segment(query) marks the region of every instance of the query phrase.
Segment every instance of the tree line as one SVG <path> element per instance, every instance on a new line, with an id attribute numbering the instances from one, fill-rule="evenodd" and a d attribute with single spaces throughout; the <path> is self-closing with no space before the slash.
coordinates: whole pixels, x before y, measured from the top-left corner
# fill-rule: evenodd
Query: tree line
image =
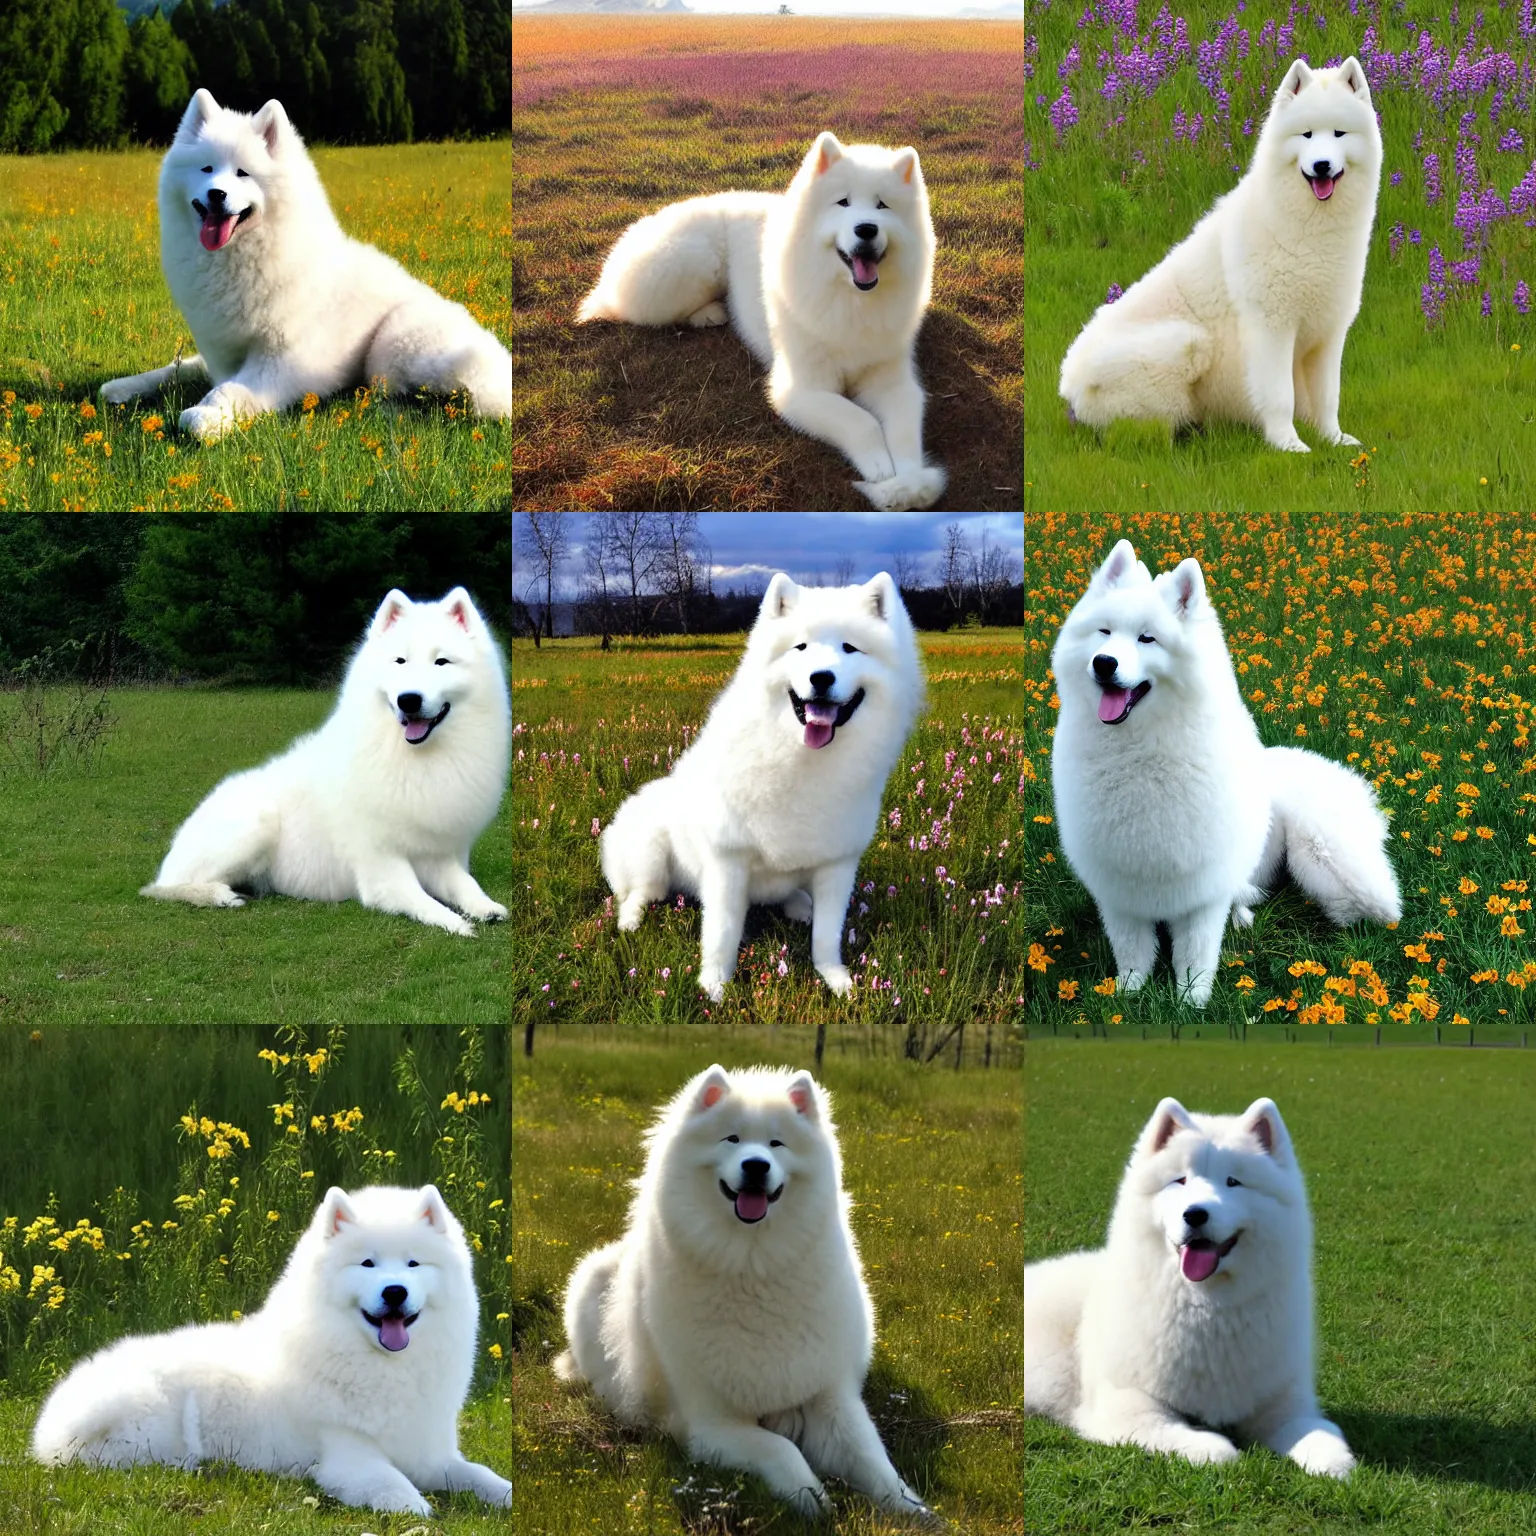
<path id="1" fill-rule="evenodd" d="M 277 687 L 333 682 L 387 591 L 397 586 L 416 599 L 436 598 L 462 583 L 490 624 L 506 635 L 511 619 L 509 600 L 510 536 L 505 517 L 471 514 L 44 514 L 0 518 L 0 685 L 13 673 L 84 676 L 102 682 L 173 676 Z"/>
<path id="2" fill-rule="evenodd" d="M 306 138 L 335 143 L 380 143 L 504 133 L 510 125 L 510 0 L 225 0 L 123 0 L 5 0 L 0 6 L 0 153 L 166 142 L 196 88 L 207 87 L 222 105 L 251 111 L 275 95 Z"/>
<path id="3" fill-rule="evenodd" d="M 570 521 L 560 513 L 524 513 L 515 519 L 513 632 L 534 638 L 554 637 L 556 607 L 569 610 L 569 632 L 609 635 L 721 632 L 750 628 L 761 602 L 762 589 L 714 591 L 711 553 L 695 512 L 605 513 L 590 521 L 577 572 L 568 572 L 573 553 Z M 897 549 L 886 564 L 917 627 L 943 629 L 959 623 L 1017 624 L 1023 621 L 1022 562 L 983 533 L 975 542 L 961 523 L 946 525 L 942 549 L 928 560 Z M 847 586 L 858 580 L 859 562 L 847 554 L 800 578 L 812 585 Z M 577 595 L 557 602 L 556 586 L 571 592 L 571 575 Z"/>

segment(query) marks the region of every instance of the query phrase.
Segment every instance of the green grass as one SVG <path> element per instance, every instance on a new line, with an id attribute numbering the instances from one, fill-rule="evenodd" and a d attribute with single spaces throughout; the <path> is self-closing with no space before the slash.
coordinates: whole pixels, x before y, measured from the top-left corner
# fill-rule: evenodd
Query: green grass
<path id="1" fill-rule="evenodd" d="M 1238 18 L 1255 40 L 1233 99 L 1231 129 L 1210 120 L 1195 145 L 1171 138 L 1173 112 L 1213 111 L 1191 56 L 1152 95 L 1108 104 L 1098 96 L 1103 74 L 1093 62 L 1108 32 L 1075 26 L 1079 12 L 1062 8 L 1030 18 L 1039 39 L 1039 69 L 1028 87 L 1027 133 L 1039 166 L 1025 175 L 1028 282 L 1025 303 L 1026 512 L 1090 506 L 1107 513 L 1286 507 L 1298 510 L 1529 509 L 1536 497 L 1536 314 L 1519 316 L 1509 302 L 1515 279 L 1536 280 L 1536 232 L 1517 218 L 1502 220 L 1483 259 L 1482 279 L 1468 290 L 1458 283 L 1443 326 L 1427 331 L 1419 301 L 1432 245 L 1461 260 L 1462 240 L 1451 224 L 1458 200 L 1452 161 L 1461 112 L 1478 109 L 1480 179 L 1507 196 L 1530 162 L 1529 131 L 1524 153 L 1496 153 L 1496 142 L 1513 120 L 1489 125 L 1486 92 L 1436 105 L 1427 91 L 1371 80 L 1385 145 L 1383 179 L 1360 312 L 1344 351 L 1340 421 L 1366 450 L 1325 445 L 1308 424 L 1297 427 L 1312 454 L 1277 453 L 1251 428 L 1222 424 L 1174 444 L 1158 423 L 1116 422 L 1103 437 L 1070 422 L 1057 390 L 1062 356 L 1114 283 L 1127 289 L 1187 235 L 1217 196 L 1230 190 L 1250 163 L 1255 139 L 1239 132 L 1245 116 L 1259 122 L 1290 58 L 1306 52 L 1315 64 L 1359 50 L 1365 16 L 1330 7 L 1325 28 L 1308 19 L 1281 62 L 1257 37 L 1266 18 L 1286 18 L 1286 7 L 1265 3 Z M 1058 148 L 1046 105 L 1059 96 L 1058 65 L 1074 43 L 1088 63 L 1071 81 L 1080 118 Z M 1489 8 L 1477 43 L 1527 58 L 1530 44 L 1514 35 L 1516 7 Z M 1409 49 L 1428 20 L 1373 15 L 1382 47 Z M 1440 153 L 1447 192 L 1438 204 L 1426 206 L 1421 161 L 1430 150 Z M 1423 234 L 1389 255 L 1388 231 L 1398 222 Z M 1189 29 L 1192 47 L 1217 29 L 1192 10 Z M 1498 298 L 1490 319 L 1478 315 L 1479 294 L 1487 286 Z M 1454 27 L 1435 24 L 1435 41 L 1456 51 Z"/>
<path id="2" fill-rule="evenodd" d="M 466 1455 L 506 1470 L 510 1437 L 510 1402 L 501 1355 L 510 1339 L 507 1197 L 510 1160 L 509 1070 L 506 1033 L 368 1028 L 294 1036 L 270 1030 L 186 1027 L 173 1029 L 73 1028 L 0 1032 L 0 1077 L 7 1089 L 0 1184 L 0 1531 L 67 1533 L 255 1532 L 268 1529 L 342 1533 L 506 1529 L 509 1520 L 466 1497 L 433 1500 L 453 1515 L 424 1528 L 413 1518 L 347 1513 L 303 1479 L 269 1477 L 215 1464 L 191 1474 L 168 1468 L 44 1470 L 27 1460 L 26 1441 L 44 1392 L 78 1359 L 123 1335 L 226 1317 L 259 1305 L 327 1184 L 437 1182 L 475 1247 L 482 1313 L 476 1392 L 461 1419 Z M 487 1093 L 490 1101 L 456 1111 L 445 1099 Z M 189 1133 L 178 1121 L 184 1113 L 207 1118 L 210 1127 Z M 262 1047 L 289 1057 L 286 1064 L 258 1059 Z M 290 1107 L 277 1125 L 273 1102 Z M 54 1272 L 37 1282 L 39 1264 Z"/>
<path id="3" fill-rule="evenodd" d="M 577 303 L 596 280 L 607 250 L 628 224 L 672 201 L 731 189 L 783 192 L 819 129 L 830 128 L 844 140 L 918 146 L 938 243 L 932 301 L 917 346 L 917 367 L 925 390 L 924 447 L 950 476 L 942 507 L 1015 511 L 1020 507 L 1023 464 L 1021 390 L 1023 287 L 1020 166 L 1019 29 L 1000 22 L 739 16 L 529 17 L 517 21 L 514 61 L 513 280 L 515 293 L 513 505 L 519 509 L 866 509 L 855 473 L 837 449 L 797 432 L 775 415 L 764 393 L 764 372 L 732 330 L 573 323 Z M 635 58 L 634 78 L 585 79 L 584 70 L 611 71 L 620 52 Z M 568 87 L 540 96 L 540 71 L 575 68 Z M 792 84 L 782 80 L 781 52 L 795 59 Z M 975 69 L 997 78 L 990 88 L 966 80 Z M 653 58 L 667 73 L 651 85 Z"/>
<path id="4" fill-rule="evenodd" d="M 1509 1052 L 1322 1051 L 1276 1045 L 1032 1042 L 1027 1047 L 1025 1252 L 1028 1260 L 1101 1243 L 1124 1160 L 1159 1098 L 1170 1094 L 1197 1111 L 1236 1112 L 1266 1094 L 1279 1104 L 1307 1177 L 1316 1234 L 1320 1398 L 1324 1412 L 1340 1424 L 1362 1465 L 1346 1483 L 1310 1476 L 1263 1448 L 1229 1466 L 1205 1470 L 1129 1447 L 1098 1447 L 1043 1419 L 1025 1419 L 1026 1528 L 1088 1534 L 1160 1529 L 1231 1534 L 1378 1531 L 1415 1536 L 1528 1536 L 1536 1527 L 1536 1463 L 1532 1457 L 1530 1390 L 1536 1357 L 1531 1321 L 1536 1312 L 1536 1212 L 1527 1196 L 1536 1175 L 1531 1106 L 1536 1100 L 1536 1056 Z"/>
<path id="5" fill-rule="evenodd" d="M 1536 754 L 1531 751 L 1531 702 L 1536 670 L 1529 625 L 1536 585 L 1536 551 L 1527 514 L 1487 512 L 1473 519 L 1442 512 L 1358 519 L 1346 510 L 1316 514 L 1129 515 L 1107 526 L 1100 515 L 1036 517 L 1026 555 L 1030 608 L 1026 642 L 1026 750 L 1032 769 L 1032 846 L 1025 894 L 1032 942 L 1028 1002 L 1031 1029 L 1210 1030 L 1380 1028 L 1392 1039 L 1456 1038 L 1517 1039 L 1536 1023 L 1536 974 L 1531 885 L 1536 876 Z M 1061 855 L 1050 797 L 1050 753 L 1056 706 L 1049 657 L 1062 621 L 1116 538 L 1123 534 L 1154 571 L 1196 555 L 1237 667 L 1239 685 L 1266 745 L 1304 746 L 1356 768 L 1373 783 L 1390 820 L 1389 853 L 1401 887 L 1405 915 L 1394 929 L 1366 923 L 1337 930 L 1292 886 L 1259 907 L 1252 930 L 1228 929 L 1213 997 L 1203 1015 L 1177 1000 L 1166 960 L 1154 983 L 1132 996 L 1097 991 L 1116 971 L 1094 904 Z"/>
<path id="6" fill-rule="evenodd" d="M 109 703 L 119 722 L 95 771 L 30 779 L 11 774 L 0 781 L 0 1019 L 27 1025 L 85 1020 L 111 1023 L 396 1021 L 505 1023 L 510 938 L 506 925 L 480 928 L 470 940 L 350 903 L 331 904 L 268 896 L 237 910 L 202 909 L 140 898 L 138 888 L 152 879 L 176 829 L 223 776 L 263 761 L 327 716 L 333 696 L 325 691 L 112 690 Z M 475 849 L 470 868 L 493 897 L 508 899 L 507 844 L 493 825 Z"/>
<path id="7" fill-rule="evenodd" d="M 125 407 L 102 408 L 96 392 L 106 380 L 166 365 L 197 350 L 161 276 L 156 188 L 158 150 L 0 158 L 0 510 L 216 511 L 260 509 L 499 510 L 508 507 L 508 426 L 465 417 L 462 403 L 404 401 L 398 406 L 341 395 L 308 412 L 293 409 L 259 418 L 215 445 L 202 445 L 177 430 L 176 416 L 206 391 L 194 386 Z M 510 330 L 508 143 L 321 149 L 315 156 L 333 207 L 348 234 L 377 245 L 504 339 Z"/>
<path id="8" fill-rule="evenodd" d="M 736 976 L 719 1005 L 710 1004 L 694 985 L 699 953 L 699 907 L 656 904 L 635 933 L 617 934 L 593 825 L 607 826 L 622 800 L 675 761 L 737 665 L 743 637 L 719 635 L 652 641 L 619 640 L 604 654 L 595 640 L 513 645 L 513 859 L 522 900 L 512 1018 L 521 1024 L 600 1023 L 617 1031 L 686 1022 L 830 1023 L 861 1038 L 934 1044 L 964 1023 L 967 1051 L 1012 1049 L 1025 968 L 1018 889 L 1023 870 L 1022 805 L 1018 791 L 1020 646 L 1017 629 L 921 635 L 928 674 L 928 706 L 887 788 L 882 826 L 862 861 L 848 920 L 859 937 L 843 951 L 858 984 L 848 998 L 833 999 L 809 962 L 809 930 L 772 907 L 751 910 Z M 964 790 L 933 847 L 908 848 L 908 838 L 928 838 L 951 805 L 956 774 L 965 774 Z"/>
<path id="9" fill-rule="evenodd" d="M 1018 1409 L 1021 1393 L 1018 1148 L 1021 1080 L 1016 1070 L 939 1072 L 832 1051 L 822 1076 L 834 1095 L 855 1229 L 875 1305 L 879 1343 L 866 1398 L 899 1470 L 968 1536 L 1023 1536 L 1019 1499 Z M 804 1531 L 753 1479 L 688 1464 L 678 1447 L 659 1438 L 622 1433 L 592 1399 L 557 1382 L 549 1363 L 564 1341 L 559 1302 L 570 1271 L 586 1249 L 619 1236 L 653 1108 L 709 1063 L 810 1065 L 809 1036 L 801 1030 L 757 1045 L 711 1033 L 684 1047 L 606 1047 L 547 1041 L 514 1074 L 514 1347 L 510 1358 L 517 1524 L 524 1536 L 566 1536 L 579 1531 L 620 1530 L 667 1536 Z M 841 1536 L 868 1536 L 897 1530 L 858 1496 L 839 1488 L 834 1529 Z"/>

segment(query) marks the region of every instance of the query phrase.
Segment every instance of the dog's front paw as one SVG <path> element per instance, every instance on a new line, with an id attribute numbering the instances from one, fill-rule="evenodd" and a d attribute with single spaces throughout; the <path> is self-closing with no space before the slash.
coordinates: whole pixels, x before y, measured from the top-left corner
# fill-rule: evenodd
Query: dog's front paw
<path id="1" fill-rule="evenodd" d="M 139 395 L 133 376 L 106 382 L 99 388 L 99 398 L 106 404 L 127 404 L 137 399 Z"/>
<path id="2" fill-rule="evenodd" d="M 207 443 L 215 441 L 230 431 L 235 421 L 233 414 L 220 406 L 199 405 L 185 409 L 178 419 L 180 429 L 200 441 Z"/>
<path id="3" fill-rule="evenodd" d="M 838 995 L 846 995 L 852 988 L 853 984 L 851 974 L 845 966 L 839 964 L 835 965 L 817 965 L 817 970 L 830 990 Z"/>
<path id="4" fill-rule="evenodd" d="M 936 502 L 944 490 L 947 478 L 945 472 L 937 466 L 926 466 L 904 471 L 878 481 L 856 481 L 855 486 L 874 506 L 886 510 L 904 510 L 928 508 Z"/>

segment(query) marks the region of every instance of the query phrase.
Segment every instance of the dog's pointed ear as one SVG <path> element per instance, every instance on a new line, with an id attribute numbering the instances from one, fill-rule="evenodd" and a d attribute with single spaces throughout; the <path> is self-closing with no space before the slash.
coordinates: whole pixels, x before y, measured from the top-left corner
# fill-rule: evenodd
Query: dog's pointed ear
<path id="1" fill-rule="evenodd" d="M 1244 1130 L 1254 1137 L 1266 1155 L 1284 1161 L 1290 1161 L 1290 1138 L 1275 1102 L 1267 1096 L 1253 1102 L 1241 1117 Z"/>
<path id="2" fill-rule="evenodd" d="M 1202 570 L 1196 557 L 1187 557 L 1167 577 L 1173 600 L 1174 611 L 1181 619 L 1186 620 L 1193 616 L 1205 602 L 1206 592 Z"/>
<path id="3" fill-rule="evenodd" d="M 1188 1112 L 1179 1101 L 1171 1097 L 1165 1097 L 1157 1106 L 1142 1133 L 1140 1152 L 1145 1156 L 1149 1156 L 1161 1150 L 1180 1130 L 1194 1129 L 1194 1123 Z"/>
<path id="4" fill-rule="evenodd" d="M 696 1114 L 701 1113 L 715 1106 L 731 1092 L 730 1079 L 724 1068 L 715 1063 L 696 1079 L 691 1092 L 690 1112 Z"/>
<path id="5" fill-rule="evenodd" d="M 844 147 L 831 131 L 823 131 L 817 137 L 808 153 L 807 160 L 813 164 L 813 175 L 819 176 L 825 173 L 831 166 L 844 157 Z"/>
<path id="6" fill-rule="evenodd" d="M 892 166 L 904 184 L 910 185 L 916 180 L 921 182 L 922 178 L 918 153 L 914 147 L 905 146 L 896 152 Z"/>
<path id="7" fill-rule="evenodd" d="M 1368 82 L 1361 65 L 1357 58 L 1351 55 L 1339 67 L 1338 79 L 1353 92 L 1369 101 L 1370 95 Z"/>
<path id="8" fill-rule="evenodd" d="M 420 1200 L 418 1219 L 424 1222 L 436 1232 L 445 1233 L 449 1230 L 450 1219 L 446 1204 L 438 1188 L 433 1183 L 422 1187 L 419 1192 Z"/>
<path id="9" fill-rule="evenodd" d="M 347 1193 L 335 1185 L 327 1190 L 318 1213 L 320 1229 L 326 1238 L 337 1236 L 347 1225 L 355 1225 L 359 1219 Z"/>
<path id="10" fill-rule="evenodd" d="M 781 617 L 795 607 L 800 597 L 801 589 L 785 572 L 777 572 L 771 579 L 765 592 L 760 612 L 770 618 Z"/>
<path id="11" fill-rule="evenodd" d="M 383 633 L 392 627 L 414 604 L 400 589 L 392 589 L 382 601 L 370 625 L 370 634 L 375 636 Z"/>
<path id="12" fill-rule="evenodd" d="M 1297 59 L 1290 66 L 1277 91 L 1277 96 L 1294 97 L 1313 80 L 1313 73 L 1304 60 Z"/>
<path id="13" fill-rule="evenodd" d="M 193 95 L 186 108 L 178 126 L 175 136 L 177 140 L 195 140 L 204 124 L 222 110 L 211 93 L 205 88 L 199 88 Z"/>
<path id="14" fill-rule="evenodd" d="M 441 600 L 441 606 L 453 622 L 467 633 L 472 633 L 481 626 L 482 621 L 466 589 L 458 585 Z"/>
<path id="15" fill-rule="evenodd" d="M 802 1069 L 791 1078 L 786 1089 L 786 1096 L 797 1113 L 813 1123 L 817 1122 L 822 1118 L 823 1104 L 823 1094 L 810 1073 Z"/>
<path id="16" fill-rule="evenodd" d="M 252 117 L 252 127 L 264 141 L 269 154 L 276 157 L 284 140 L 291 137 L 294 131 L 285 110 L 277 99 L 269 99 Z"/>

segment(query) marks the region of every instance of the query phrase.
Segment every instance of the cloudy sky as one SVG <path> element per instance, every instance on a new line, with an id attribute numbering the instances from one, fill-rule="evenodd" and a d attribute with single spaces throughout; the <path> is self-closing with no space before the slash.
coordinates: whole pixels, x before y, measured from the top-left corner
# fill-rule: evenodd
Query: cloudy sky
<path id="1" fill-rule="evenodd" d="M 701 513 L 699 525 L 712 553 L 714 587 L 722 592 L 731 587 L 761 591 L 774 571 L 785 570 L 798 581 L 813 582 L 819 575 L 830 583 L 835 563 L 845 555 L 855 562 L 854 580 L 863 581 L 890 567 L 892 554 L 901 550 L 921 560 L 930 578 L 948 524 L 960 523 L 973 548 L 979 548 L 984 531 L 991 545 L 1001 547 L 1023 562 L 1023 513 L 987 513 L 869 512 L 865 513 Z M 582 562 L 581 547 L 603 514 L 561 514 L 572 530 L 572 553 L 563 570 L 563 595 L 569 596 L 578 580 Z M 514 536 L 522 518 L 514 513 Z"/>

